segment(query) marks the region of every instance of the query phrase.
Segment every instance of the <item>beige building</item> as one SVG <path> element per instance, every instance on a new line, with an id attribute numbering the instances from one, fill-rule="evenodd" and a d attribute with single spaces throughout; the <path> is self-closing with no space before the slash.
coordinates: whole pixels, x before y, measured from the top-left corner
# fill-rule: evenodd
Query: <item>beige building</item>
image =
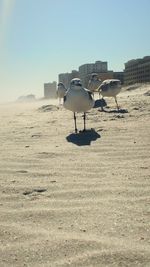
<path id="1" fill-rule="evenodd" d="M 56 82 L 55 81 L 51 83 L 44 83 L 44 97 L 47 98 L 56 98 Z"/>
<path id="2" fill-rule="evenodd" d="M 121 82 L 121 84 L 124 84 L 124 72 L 123 71 L 121 72 L 113 72 L 113 78 L 115 79 L 119 79 Z"/>
<path id="3" fill-rule="evenodd" d="M 94 63 L 90 63 L 82 65 L 79 68 L 79 76 L 82 81 L 83 86 L 87 87 L 88 81 L 89 80 L 92 73 L 97 73 L 99 77 L 99 78 L 104 80 L 103 76 L 104 74 L 104 77 L 112 78 L 111 73 L 108 73 L 107 66 L 107 62 L 97 61 Z"/>
<path id="4" fill-rule="evenodd" d="M 125 67 L 124 74 L 125 84 L 127 85 L 137 83 L 141 83 L 150 82 L 150 56 L 147 56 L 142 58 L 137 59 L 133 59 L 125 63 Z"/>
<path id="5" fill-rule="evenodd" d="M 72 72 L 70 73 L 63 73 L 59 74 L 58 79 L 58 81 L 63 83 L 67 89 L 68 88 L 69 88 L 70 81 L 74 78 L 78 78 L 79 76 L 79 72 L 76 70 L 72 70 Z"/>
<path id="6" fill-rule="evenodd" d="M 110 70 L 108 70 L 107 62 L 99 61 L 94 62 L 96 63 L 90 63 L 79 66 L 79 71 L 74 70 L 70 73 L 63 73 L 59 74 L 58 79 L 59 82 L 62 82 L 68 89 L 71 79 L 76 78 L 80 78 L 82 82 L 83 86 L 87 88 L 90 77 L 91 79 L 91 75 L 92 73 L 96 73 L 98 74 L 98 78 L 103 81 L 103 80 L 110 79 L 120 79 L 122 84 L 124 83 L 124 72 L 114 72 Z"/>

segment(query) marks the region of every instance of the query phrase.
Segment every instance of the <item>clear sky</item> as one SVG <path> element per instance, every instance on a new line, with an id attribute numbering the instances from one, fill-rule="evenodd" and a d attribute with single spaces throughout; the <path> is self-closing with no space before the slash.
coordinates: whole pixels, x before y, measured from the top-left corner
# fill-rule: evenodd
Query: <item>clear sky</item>
<path id="1" fill-rule="evenodd" d="M 44 82 L 58 81 L 58 73 L 70 72 L 85 63 L 93 63 L 98 60 L 107 61 L 109 70 L 120 71 L 124 70 L 124 63 L 131 59 L 136 58 L 143 57 L 150 54 L 150 0 L 0 0 L 0 102 L 16 100 L 20 95 L 34 94 L 38 97 L 43 97 L 43 86 Z"/>

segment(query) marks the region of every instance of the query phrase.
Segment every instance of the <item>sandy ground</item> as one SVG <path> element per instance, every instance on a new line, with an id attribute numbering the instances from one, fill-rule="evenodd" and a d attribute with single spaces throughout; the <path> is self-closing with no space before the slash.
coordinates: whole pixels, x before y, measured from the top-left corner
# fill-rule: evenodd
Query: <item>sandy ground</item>
<path id="1" fill-rule="evenodd" d="M 137 266 L 150 267 L 150 129 L 150 98 L 149 94 L 150 86 L 142 86 L 138 88 L 125 88 L 118 96 L 118 102 L 122 109 L 120 113 L 115 111 L 115 103 L 113 99 L 106 99 L 108 105 L 107 112 L 100 112 L 98 107 L 91 110 L 87 115 L 87 126 L 89 130 L 85 133 L 74 134 L 73 114 L 58 105 L 58 100 L 25 104 L 21 103 L 5 105 L 0 105 L 0 138 L 1 142 L 0 165 L 0 266 L 17 266 L 50 267 L 61 266 L 65 267 L 126 266 Z M 77 122 L 80 130 L 83 126 L 83 117 L 78 113 Z"/>

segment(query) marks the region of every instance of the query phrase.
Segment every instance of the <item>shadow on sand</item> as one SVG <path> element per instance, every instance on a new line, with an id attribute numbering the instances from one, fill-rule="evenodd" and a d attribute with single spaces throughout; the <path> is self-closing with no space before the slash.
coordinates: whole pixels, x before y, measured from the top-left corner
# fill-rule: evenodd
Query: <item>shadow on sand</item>
<path id="1" fill-rule="evenodd" d="M 109 110 L 107 109 L 102 109 L 104 110 L 99 110 L 100 112 L 111 113 L 116 113 L 119 114 L 117 113 L 125 114 L 123 113 L 128 113 L 128 110 L 126 109 L 118 109 L 120 110 L 114 109 Z"/>
<path id="2" fill-rule="evenodd" d="M 85 132 L 73 133 L 67 136 L 66 138 L 68 142 L 71 142 L 79 146 L 81 146 L 90 145 L 92 141 L 97 141 L 95 140 L 101 137 L 94 129 L 89 129 L 91 130 L 86 130 Z"/>
<path id="3" fill-rule="evenodd" d="M 98 111 L 101 111 L 99 112 L 114 113 L 123 113 L 121 114 L 125 113 L 128 113 L 128 110 L 126 109 L 122 109 L 116 110 L 118 109 L 111 109 L 111 111 L 107 105 L 107 101 L 106 103 L 105 99 L 101 98 L 103 99 L 99 99 L 95 101 L 94 109 L 95 108 L 99 108 L 99 107 L 104 109 L 102 111 L 102 109 Z M 105 107 L 106 109 L 103 108 Z"/>
<path id="4" fill-rule="evenodd" d="M 106 103 L 105 99 L 97 99 L 96 101 L 95 99 L 95 104 L 93 108 L 96 108 L 101 107 L 102 108 L 107 106 L 107 101 Z"/>

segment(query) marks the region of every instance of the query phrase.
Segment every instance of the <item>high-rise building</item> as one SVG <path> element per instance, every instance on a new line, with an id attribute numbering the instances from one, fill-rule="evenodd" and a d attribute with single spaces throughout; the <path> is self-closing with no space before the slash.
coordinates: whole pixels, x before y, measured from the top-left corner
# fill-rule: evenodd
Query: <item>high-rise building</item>
<path id="1" fill-rule="evenodd" d="M 124 72 L 122 71 L 120 72 L 113 72 L 113 78 L 115 79 L 119 79 L 121 82 L 121 84 L 124 84 Z"/>
<path id="2" fill-rule="evenodd" d="M 95 63 L 91 63 L 82 65 L 79 67 L 79 76 L 82 81 L 83 86 L 86 87 L 87 87 L 89 79 L 91 78 L 91 74 L 93 73 L 97 73 L 98 74 L 98 78 L 102 80 L 109 79 L 113 78 L 113 71 L 108 71 L 107 64 L 107 62 L 97 61 Z"/>
<path id="3" fill-rule="evenodd" d="M 78 78 L 79 76 L 79 72 L 76 70 L 72 70 L 72 72 L 70 73 L 63 73 L 59 74 L 58 79 L 58 81 L 63 83 L 64 84 L 66 88 L 68 88 L 71 80 L 74 78 Z"/>
<path id="4" fill-rule="evenodd" d="M 108 65 L 106 61 L 97 61 L 94 63 L 89 63 L 79 66 L 79 71 L 75 70 L 74 70 L 70 73 L 63 73 L 59 74 L 58 79 L 58 81 L 63 83 L 64 84 L 66 88 L 68 88 L 70 83 L 71 79 L 76 78 L 80 78 L 84 87 L 87 88 L 88 86 L 89 79 L 91 78 L 92 73 L 96 73 L 98 74 L 98 78 L 102 81 L 108 79 L 117 79 L 121 80 L 122 85 L 124 82 L 124 72 L 113 72 L 112 70 L 108 70 Z"/>
<path id="5" fill-rule="evenodd" d="M 125 63 L 125 67 L 124 74 L 125 84 L 127 85 L 131 84 L 138 83 L 150 82 L 150 56 L 144 56 L 146 57 L 135 59 L 133 59 Z"/>
<path id="6" fill-rule="evenodd" d="M 47 98 L 56 98 L 56 82 L 55 81 L 51 83 L 50 82 L 48 83 L 44 83 L 44 97 Z"/>

